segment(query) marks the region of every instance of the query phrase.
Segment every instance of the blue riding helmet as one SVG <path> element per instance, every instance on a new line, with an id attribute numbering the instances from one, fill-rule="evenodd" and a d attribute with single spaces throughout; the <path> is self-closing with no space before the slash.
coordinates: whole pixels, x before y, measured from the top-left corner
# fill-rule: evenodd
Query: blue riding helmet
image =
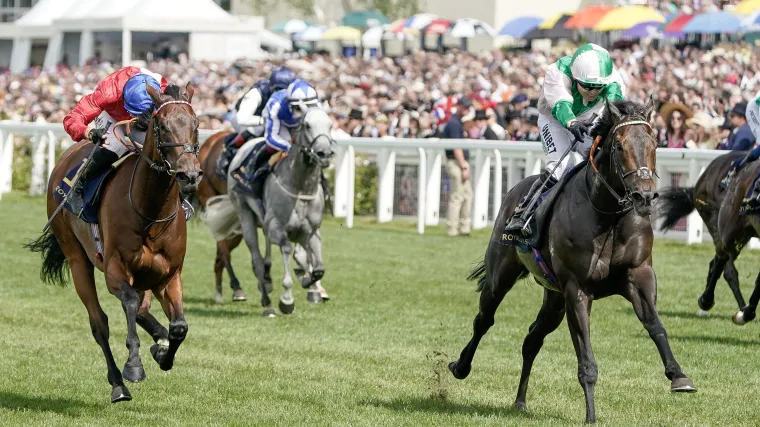
<path id="1" fill-rule="evenodd" d="M 145 85 L 146 83 L 161 93 L 160 83 L 147 74 L 139 73 L 130 78 L 126 83 L 123 90 L 124 109 L 133 116 L 138 116 L 148 110 L 153 108 L 153 100 L 148 93 Z"/>
<path id="2" fill-rule="evenodd" d="M 273 91 L 276 91 L 286 89 L 296 78 L 295 72 L 290 69 L 286 67 L 280 67 L 273 71 L 270 77 L 270 84 L 272 85 Z"/>

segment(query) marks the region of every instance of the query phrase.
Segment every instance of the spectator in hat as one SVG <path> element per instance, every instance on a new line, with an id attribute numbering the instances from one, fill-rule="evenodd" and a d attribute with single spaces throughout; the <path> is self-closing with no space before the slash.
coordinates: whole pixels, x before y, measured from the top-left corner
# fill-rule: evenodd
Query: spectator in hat
<path id="1" fill-rule="evenodd" d="M 357 109 L 351 109 L 348 119 L 348 128 L 350 131 L 351 136 L 357 137 L 361 135 L 363 130 L 362 127 L 363 114 L 361 110 Z"/>
<path id="2" fill-rule="evenodd" d="M 746 120 L 746 103 L 739 103 L 734 105 L 729 114 L 729 119 L 734 129 L 729 137 L 726 146 L 722 149 L 737 151 L 746 151 L 751 149 L 755 143 L 755 138 Z"/>
<path id="3" fill-rule="evenodd" d="M 686 141 L 694 137 L 685 124 L 686 120 L 691 119 L 693 115 L 693 111 L 684 104 L 676 103 L 666 103 L 660 109 L 660 114 L 665 123 L 665 132 L 661 134 L 660 146 L 670 148 L 684 148 Z"/>
<path id="4" fill-rule="evenodd" d="M 688 140 L 686 143 L 687 148 L 711 149 L 715 147 L 717 142 L 715 139 L 713 132 L 714 129 L 713 120 L 708 114 L 703 111 L 699 111 L 694 114 L 694 116 L 686 121 L 686 125 L 693 130 L 693 138 Z"/>
<path id="5" fill-rule="evenodd" d="M 447 232 L 448 236 L 470 235 L 472 188 L 470 179 L 469 156 L 469 151 L 461 148 L 446 150 L 446 170 L 450 184 L 449 201 L 447 209 Z M 467 96 L 459 98 L 456 110 L 445 124 L 440 136 L 445 139 L 465 139 L 469 130 L 475 123 L 473 119 L 475 115 L 471 99 Z"/>

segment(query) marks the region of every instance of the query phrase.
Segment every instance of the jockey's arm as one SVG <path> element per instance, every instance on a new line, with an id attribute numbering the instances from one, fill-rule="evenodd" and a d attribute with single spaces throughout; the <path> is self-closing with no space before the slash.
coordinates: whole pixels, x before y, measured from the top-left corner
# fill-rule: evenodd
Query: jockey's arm
<path id="1" fill-rule="evenodd" d="M 106 82 L 105 81 L 98 85 L 93 93 L 83 96 L 73 110 L 66 115 L 63 121 L 64 128 L 73 141 L 80 141 L 86 137 L 88 126 L 103 110 L 103 106 L 108 102 L 104 95 L 101 85 Z"/>
<path id="2" fill-rule="evenodd" d="M 281 104 L 275 102 L 271 102 L 267 107 L 267 112 L 265 132 L 266 144 L 271 147 L 279 151 L 288 151 L 290 147 L 290 141 L 287 140 L 280 135 L 282 124 L 279 115 Z"/>
<path id="3" fill-rule="evenodd" d="M 605 88 L 607 100 L 611 103 L 617 101 L 625 99 L 626 88 L 621 76 L 616 68 L 612 74 L 612 82 Z"/>
<path id="4" fill-rule="evenodd" d="M 264 118 L 255 114 L 256 111 L 261 104 L 262 100 L 262 94 L 258 88 L 253 88 L 246 93 L 241 101 L 237 114 L 237 118 L 238 124 L 242 127 L 252 127 L 264 125 Z"/>
<path id="5" fill-rule="evenodd" d="M 543 86 L 543 93 L 546 100 L 551 108 L 552 115 L 563 127 L 567 127 L 567 123 L 575 119 L 575 114 L 572 110 L 573 100 L 573 96 L 571 92 L 572 82 L 562 71 L 560 71 L 556 64 L 552 64 L 547 70 Z"/>

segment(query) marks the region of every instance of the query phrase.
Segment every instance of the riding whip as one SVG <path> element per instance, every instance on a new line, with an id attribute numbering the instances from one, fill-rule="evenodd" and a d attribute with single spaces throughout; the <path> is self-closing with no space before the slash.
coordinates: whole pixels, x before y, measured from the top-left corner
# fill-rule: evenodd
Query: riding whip
<path id="1" fill-rule="evenodd" d="M 82 174 L 84 169 L 91 160 L 94 154 L 97 150 L 97 143 L 96 145 L 87 156 L 86 160 L 77 172 L 72 183 L 69 190 L 64 197 L 45 225 L 42 232 L 45 233 L 48 229 L 53 220 L 62 209 L 76 186 Z"/>

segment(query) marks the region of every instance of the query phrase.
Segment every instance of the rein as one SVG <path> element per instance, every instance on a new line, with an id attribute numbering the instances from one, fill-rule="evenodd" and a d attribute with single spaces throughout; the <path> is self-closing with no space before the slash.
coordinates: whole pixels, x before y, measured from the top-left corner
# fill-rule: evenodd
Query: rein
<path id="1" fill-rule="evenodd" d="M 596 179 L 600 180 L 616 200 L 621 210 L 613 212 L 602 211 L 593 204 L 587 190 L 587 197 L 590 202 L 592 207 L 598 212 L 604 214 L 620 214 L 625 213 L 633 209 L 633 202 L 632 198 L 634 193 L 624 180 L 629 176 L 635 173 L 637 179 L 651 179 L 657 174 L 646 167 L 642 167 L 624 173 L 616 150 L 611 148 L 610 160 L 612 168 L 623 184 L 625 191 L 624 195 L 620 196 L 600 173 L 596 165 L 594 154 L 601 141 L 601 135 L 598 135 L 593 142 L 589 156 L 589 161 L 586 167 L 590 165 L 594 173 Z M 614 137 L 616 131 L 623 127 L 635 125 L 646 125 L 651 131 L 651 125 L 648 121 L 642 120 L 630 120 L 618 124 L 613 127 L 608 134 L 608 137 Z"/>

